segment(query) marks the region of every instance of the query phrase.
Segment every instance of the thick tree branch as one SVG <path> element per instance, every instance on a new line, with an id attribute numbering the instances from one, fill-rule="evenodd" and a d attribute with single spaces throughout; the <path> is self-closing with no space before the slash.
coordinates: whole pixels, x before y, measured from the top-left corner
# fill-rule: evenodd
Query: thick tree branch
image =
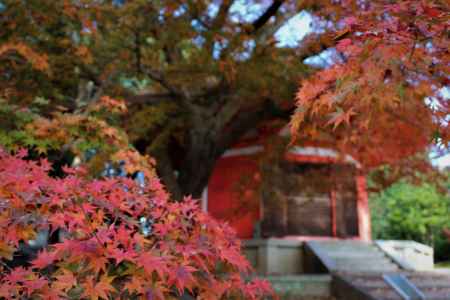
<path id="1" fill-rule="evenodd" d="M 145 66 L 142 66 L 142 70 L 144 74 L 148 76 L 151 79 L 157 82 L 168 91 L 173 95 L 177 95 L 182 96 L 182 94 L 173 86 L 167 81 L 165 77 L 161 72 L 154 70 L 151 69 Z"/>
<path id="2" fill-rule="evenodd" d="M 299 13 L 296 9 L 291 11 L 287 12 L 277 17 L 277 18 L 274 23 L 268 24 L 261 30 L 259 30 L 256 38 L 257 40 L 257 44 L 261 44 L 265 41 L 274 36 L 274 35 L 281 27 L 285 25 L 287 21 Z"/>
<path id="3" fill-rule="evenodd" d="M 198 21 L 203 27 L 209 30 L 211 29 L 211 25 L 206 21 L 203 19 L 200 13 L 197 8 L 196 3 L 195 1 L 189 0 L 187 1 L 183 0 L 179 0 L 181 1 L 177 1 L 181 4 L 186 3 L 188 7 L 188 13 L 191 19 L 194 20 Z"/>
<path id="4" fill-rule="evenodd" d="M 155 93 L 157 94 L 149 93 L 145 93 L 147 94 L 143 94 L 133 95 L 125 98 L 128 103 L 139 104 L 156 105 L 158 104 L 165 101 L 169 100 L 173 100 L 176 96 L 170 93 Z"/>
<path id="5" fill-rule="evenodd" d="M 215 113 L 214 121 L 215 119 L 214 125 L 212 129 L 216 134 L 220 135 L 225 127 L 230 121 L 233 117 L 233 116 L 237 114 L 241 108 L 240 98 L 230 95 L 224 98 L 225 102 L 221 105 L 220 109 Z"/>
<path id="6" fill-rule="evenodd" d="M 153 153 L 153 155 L 157 161 L 156 167 L 158 174 L 161 178 L 168 189 L 172 195 L 173 199 L 180 200 L 183 198 L 183 194 L 177 181 L 175 170 L 173 169 L 171 160 L 169 159 L 167 149 L 161 149 L 163 150 L 156 152 L 158 153 Z"/>
<path id="7" fill-rule="evenodd" d="M 80 78 L 81 77 L 83 77 L 93 82 L 97 86 L 101 86 L 103 85 L 103 81 L 99 79 L 100 77 L 100 75 L 89 65 L 84 64 L 80 64 L 78 67 L 80 68 L 81 72 Z"/>
<path id="8" fill-rule="evenodd" d="M 313 33 L 303 40 L 301 46 L 297 51 L 297 55 L 298 59 L 302 61 L 307 58 L 312 56 L 317 55 L 326 50 L 336 45 L 336 41 L 332 38 L 331 34 L 326 33 L 320 34 Z"/>
<path id="9" fill-rule="evenodd" d="M 141 62 L 142 61 L 141 48 L 140 34 L 139 30 L 136 30 L 134 33 L 134 41 L 135 43 L 134 52 L 136 59 L 136 70 L 137 74 L 141 74 L 142 73 Z"/>
<path id="10" fill-rule="evenodd" d="M 235 0 L 223 0 L 216 17 L 215 18 L 213 22 L 212 27 L 214 29 L 218 29 L 224 25 L 226 20 L 227 19 L 230 7 L 233 5 L 234 1 Z"/>
<path id="11" fill-rule="evenodd" d="M 284 117 L 288 118 L 292 112 L 283 111 L 277 108 L 271 100 L 267 99 L 262 105 L 244 110 L 238 113 L 222 128 L 216 128 L 219 132 L 213 133 L 210 129 L 212 124 L 206 124 L 200 127 L 196 127 L 190 133 L 190 145 L 185 157 L 183 159 L 183 163 L 180 169 L 181 173 L 178 182 L 182 192 L 186 195 L 192 195 L 199 198 L 203 189 L 207 184 L 212 171 L 217 160 L 228 148 L 250 129 L 256 127 L 260 122 L 278 117 Z"/>
<path id="12" fill-rule="evenodd" d="M 262 27 L 268 22 L 270 18 L 276 14 L 278 10 L 284 2 L 284 0 L 275 0 L 258 19 L 257 19 L 250 25 L 244 25 L 242 32 L 235 34 L 233 38 L 229 42 L 227 46 L 222 50 L 220 54 L 220 58 L 223 59 L 228 56 L 235 48 L 241 45 L 243 36 L 255 34 Z M 276 32 L 277 28 L 281 27 L 284 23 L 283 21 L 278 23 L 271 28 L 267 28 L 267 33 L 262 32 L 256 37 L 257 47 L 259 47 L 261 42 L 266 38 L 272 36 Z M 273 34 L 269 33 L 273 30 Z M 291 13 L 286 20 L 290 17 Z"/>
<path id="13" fill-rule="evenodd" d="M 257 31 L 267 23 L 270 18 L 276 14 L 281 6 L 284 2 L 284 0 L 274 0 L 272 3 L 261 16 L 252 23 L 252 33 Z"/>

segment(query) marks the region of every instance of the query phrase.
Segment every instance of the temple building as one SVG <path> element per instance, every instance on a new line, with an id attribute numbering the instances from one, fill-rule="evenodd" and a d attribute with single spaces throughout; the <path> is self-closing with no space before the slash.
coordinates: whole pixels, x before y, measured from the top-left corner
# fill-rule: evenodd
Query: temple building
<path id="1" fill-rule="evenodd" d="M 359 163 L 351 156 L 340 153 L 331 147 L 319 142 L 305 142 L 295 146 L 289 146 L 281 140 L 289 140 L 289 130 L 285 127 L 277 130 L 262 128 L 249 133 L 236 145 L 225 152 L 217 162 L 207 187 L 203 192 L 202 203 L 203 208 L 216 218 L 226 221 L 235 229 L 239 238 L 246 239 L 271 237 L 303 240 L 320 239 L 357 239 L 370 242 L 370 219 L 365 177 L 361 172 Z"/>

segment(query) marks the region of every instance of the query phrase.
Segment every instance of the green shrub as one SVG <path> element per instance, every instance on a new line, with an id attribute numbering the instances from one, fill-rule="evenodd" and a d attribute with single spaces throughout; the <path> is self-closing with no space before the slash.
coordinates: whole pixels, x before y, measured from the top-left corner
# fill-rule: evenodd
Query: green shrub
<path id="1" fill-rule="evenodd" d="M 374 239 L 387 239 L 414 240 L 434 247 L 436 260 L 450 259 L 450 242 L 442 235 L 442 229 L 447 227 L 450 228 L 450 196 L 439 193 L 436 188 L 429 184 L 424 184 L 420 186 L 415 186 L 405 182 L 399 182 L 380 193 L 372 194 L 370 198 L 372 217 L 372 229 Z"/>

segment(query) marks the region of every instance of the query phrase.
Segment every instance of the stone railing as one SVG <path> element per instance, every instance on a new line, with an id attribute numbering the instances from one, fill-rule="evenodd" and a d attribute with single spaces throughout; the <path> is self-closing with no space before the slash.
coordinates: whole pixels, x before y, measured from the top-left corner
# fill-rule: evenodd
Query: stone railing
<path id="1" fill-rule="evenodd" d="M 374 242 L 381 250 L 403 269 L 412 271 L 419 270 L 432 270 L 434 267 L 433 248 L 423 244 L 413 241 L 389 240 L 378 240 Z"/>

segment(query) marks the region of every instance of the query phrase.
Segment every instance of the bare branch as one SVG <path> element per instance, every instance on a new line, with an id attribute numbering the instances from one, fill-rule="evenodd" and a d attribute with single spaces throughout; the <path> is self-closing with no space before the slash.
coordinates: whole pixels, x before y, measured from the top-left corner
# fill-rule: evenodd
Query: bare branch
<path id="1" fill-rule="evenodd" d="M 262 42 L 268 39 L 274 35 L 281 27 L 285 25 L 288 20 L 295 16 L 299 12 L 295 10 L 293 10 L 280 15 L 275 21 L 275 22 L 265 25 L 263 29 L 258 31 L 257 40 L 257 44 Z"/>
<path id="2" fill-rule="evenodd" d="M 172 94 L 175 95 L 181 95 L 181 93 L 177 91 L 177 89 L 169 84 L 165 77 L 161 72 L 154 70 L 151 69 L 145 66 L 142 66 L 142 70 L 145 75 L 146 75 L 151 79 L 157 82 Z"/>
<path id="3" fill-rule="evenodd" d="M 284 0 L 274 0 L 272 3 L 261 16 L 252 23 L 252 32 L 255 32 L 266 24 L 270 18 L 276 14 L 281 6 L 284 2 Z"/>
<path id="4" fill-rule="evenodd" d="M 194 20 L 198 21 L 202 26 L 208 29 L 212 28 L 211 27 L 210 24 L 209 24 L 203 20 L 201 15 L 197 8 L 195 1 L 190 0 L 188 1 L 183 1 L 181 0 L 177 2 L 181 4 L 187 4 L 188 8 L 188 10 L 187 12 L 191 19 Z"/>
<path id="5" fill-rule="evenodd" d="M 336 42 L 333 38 L 330 38 L 330 34 L 326 33 L 319 35 L 315 33 L 310 35 L 302 41 L 302 46 L 296 51 L 298 51 L 297 55 L 299 60 L 303 60 L 309 57 L 320 54 L 322 52 L 330 48 L 335 46 Z"/>
<path id="6" fill-rule="evenodd" d="M 277 18 L 275 21 L 268 26 L 267 22 L 269 21 L 270 17 L 274 16 L 285 0 L 278 0 L 273 2 L 271 6 L 256 20 L 252 24 L 250 29 L 244 25 L 243 29 L 244 29 L 241 33 L 237 33 L 232 39 L 227 47 L 221 51 L 220 57 L 221 59 L 227 56 L 233 49 L 233 45 L 239 45 L 242 39 L 242 36 L 247 35 L 258 33 L 255 38 L 257 46 L 258 48 L 266 40 L 273 36 L 277 30 L 283 26 L 286 22 L 288 20 L 296 14 L 298 13 L 298 9 L 290 11 Z M 263 27 L 265 27 L 261 30 L 257 30 Z"/>
<path id="7" fill-rule="evenodd" d="M 223 0 L 218 12 L 218 13 L 213 22 L 212 27 L 213 29 L 217 29 L 221 27 L 222 27 L 226 20 L 227 19 L 230 7 L 233 5 L 234 1 L 235 0 Z"/>

